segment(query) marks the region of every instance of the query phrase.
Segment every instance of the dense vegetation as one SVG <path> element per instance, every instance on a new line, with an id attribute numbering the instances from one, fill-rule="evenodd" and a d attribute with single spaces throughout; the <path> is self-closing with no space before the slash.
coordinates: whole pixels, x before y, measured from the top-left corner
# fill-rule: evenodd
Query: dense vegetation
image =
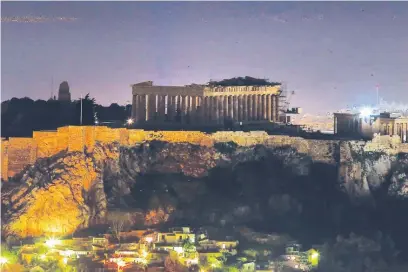
<path id="1" fill-rule="evenodd" d="M 1 107 L 1 137 L 8 137 L 12 136 L 17 137 L 31 137 L 33 131 L 40 130 L 54 130 L 59 127 L 69 125 L 80 125 L 80 113 L 81 109 L 80 100 L 75 100 L 71 102 L 63 102 L 55 100 L 33 100 L 26 97 L 21 99 L 15 98 L 2 102 Z M 98 122 L 115 120 L 123 122 L 130 114 L 131 105 L 123 106 L 114 103 L 107 107 L 96 104 L 96 101 L 88 95 L 82 100 L 83 114 L 82 124 L 87 125 L 94 125 L 96 120 Z"/>
<path id="2" fill-rule="evenodd" d="M 224 79 L 220 81 L 212 81 L 212 80 L 208 82 L 208 85 L 213 87 L 216 86 L 277 86 L 282 84 L 277 82 L 272 82 L 267 79 L 263 79 L 255 78 L 248 76 L 244 76 L 246 77 L 236 77 L 228 79 Z"/>

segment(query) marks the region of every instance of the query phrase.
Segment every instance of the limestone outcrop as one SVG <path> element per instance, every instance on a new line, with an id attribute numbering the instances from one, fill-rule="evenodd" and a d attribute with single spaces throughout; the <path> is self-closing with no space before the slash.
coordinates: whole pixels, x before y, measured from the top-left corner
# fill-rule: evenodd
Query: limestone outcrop
<path id="1" fill-rule="evenodd" d="M 285 137 L 262 139 L 262 143 L 251 140 L 239 144 L 218 133 L 215 144 L 172 143 L 153 140 L 124 146 L 118 142 L 95 144 L 92 149 L 71 152 L 63 151 L 55 155 L 38 160 L 8 182 L 2 184 L 2 225 L 4 234 L 24 237 L 72 233 L 77 229 L 105 222 L 109 211 L 118 208 L 143 214 L 138 220 L 148 225 L 171 221 L 201 224 L 245 224 L 251 222 L 262 222 L 262 226 L 280 226 L 288 231 L 303 224 L 338 228 L 352 217 L 358 217 L 358 207 L 381 206 L 385 198 L 405 199 L 408 195 L 408 158 L 406 154 L 372 150 L 367 151 L 365 142 L 307 140 L 299 138 Z"/>

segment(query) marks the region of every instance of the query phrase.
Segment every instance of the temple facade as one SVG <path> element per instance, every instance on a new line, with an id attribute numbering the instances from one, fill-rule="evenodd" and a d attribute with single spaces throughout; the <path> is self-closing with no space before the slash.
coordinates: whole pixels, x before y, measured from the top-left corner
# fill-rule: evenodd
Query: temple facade
<path id="1" fill-rule="evenodd" d="M 384 112 L 379 114 L 372 114 L 367 116 L 363 116 L 359 113 L 334 113 L 334 134 L 339 136 L 352 137 L 361 137 L 371 139 L 376 135 L 381 135 L 398 136 L 403 144 L 408 142 L 408 116 L 399 116 L 401 115 L 394 116 L 389 113 Z"/>
<path id="2" fill-rule="evenodd" d="M 132 117 L 136 124 L 148 124 L 166 122 L 170 123 L 216 125 L 222 125 L 226 122 L 240 123 L 244 124 L 266 122 L 278 122 L 279 118 L 279 96 L 281 92 L 280 86 L 241 86 L 211 87 L 204 85 L 172 86 L 154 86 L 152 81 L 131 85 L 133 97 L 132 104 Z"/>

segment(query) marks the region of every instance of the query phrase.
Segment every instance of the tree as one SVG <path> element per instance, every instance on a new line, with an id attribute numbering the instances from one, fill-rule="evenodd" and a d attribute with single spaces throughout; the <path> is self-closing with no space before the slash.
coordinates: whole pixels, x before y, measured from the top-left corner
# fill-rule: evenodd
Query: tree
<path id="1" fill-rule="evenodd" d="M 33 100 L 26 97 L 19 99 L 15 98 L 1 102 L 1 133 L 2 137 L 31 137 L 34 130 L 54 130 L 60 127 L 68 125 L 80 125 L 81 102 L 80 98 L 71 102 L 67 101 L 49 100 Z M 124 120 L 129 117 L 131 105 L 123 106 L 113 104 L 108 107 L 97 105 L 95 99 L 90 97 L 89 93 L 82 99 L 83 121 L 83 125 L 93 125 L 95 120 L 95 114 L 100 121 L 109 121 L 116 120 L 124 123 Z"/>
<path id="2" fill-rule="evenodd" d="M 366 237 L 356 235 L 352 233 L 346 238 L 339 236 L 334 244 L 325 244 L 320 252 L 321 257 L 319 264 L 318 271 L 331 271 L 335 272 L 358 271 L 390 271 L 390 268 L 393 264 L 393 260 L 387 261 L 384 257 L 397 255 L 395 249 L 389 246 L 389 238 L 384 240 L 380 238 L 371 239 Z M 386 256 L 382 252 L 382 248 L 386 248 L 389 252 Z"/>
<path id="3" fill-rule="evenodd" d="M 182 243 L 183 250 L 185 254 L 186 257 L 190 257 L 191 255 L 196 253 L 196 248 L 193 242 L 189 239 L 185 239 Z"/>
<path id="4" fill-rule="evenodd" d="M 89 93 L 82 99 L 81 99 L 74 101 L 75 105 L 75 117 L 74 124 L 75 124 L 79 125 L 81 120 L 81 103 L 82 105 L 82 125 L 93 125 L 94 123 L 94 113 L 96 102 L 95 104 L 95 99 L 90 97 Z"/>
<path id="5" fill-rule="evenodd" d="M 129 213 L 125 212 L 112 212 L 108 217 L 108 221 L 111 228 L 112 233 L 119 243 L 121 242 L 120 240 L 120 236 L 121 232 L 129 228 L 134 223 Z"/>
<path id="6" fill-rule="evenodd" d="M 177 261 L 170 258 L 170 256 L 166 257 L 164 265 L 165 267 L 165 272 L 179 272 L 184 270 L 183 266 L 178 262 Z"/>
<path id="7" fill-rule="evenodd" d="M 9 249 L 6 245 L 2 244 L 1 247 L 1 256 L 6 259 L 8 264 L 13 264 L 17 263 L 19 259 L 18 256 L 17 252 Z"/>
<path id="8" fill-rule="evenodd" d="M 167 222 L 170 216 L 170 214 L 174 209 L 174 208 L 169 206 L 166 210 L 161 207 L 157 209 L 153 209 L 148 212 L 145 217 L 145 221 L 147 225 L 156 225 L 162 223 Z"/>

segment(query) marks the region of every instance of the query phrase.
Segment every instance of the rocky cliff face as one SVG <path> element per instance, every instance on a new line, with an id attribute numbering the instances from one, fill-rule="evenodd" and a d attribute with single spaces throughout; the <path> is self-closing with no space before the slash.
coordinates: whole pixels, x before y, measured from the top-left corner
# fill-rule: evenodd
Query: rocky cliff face
<path id="1" fill-rule="evenodd" d="M 258 145 L 247 147 L 238 146 L 232 142 L 218 143 L 211 147 L 179 143 L 168 143 L 153 141 L 126 148 L 115 143 L 96 146 L 91 153 L 72 152 L 68 153 L 62 152 L 52 157 L 40 160 L 15 177 L 14 181 L 2 184 L 2 218 L 3 234 L 11 234 L 24 237 L 65 233 L 71 233 L 77 229 L 105 221 L 110 210 L 117 208 L 140 214 L 139 223 L 154 224 L 166 221 L 194 224 L 232 224 L 255 225 L 259 228 L 270 231 L 281 231 L 308 236 L 311 232 L 328 235 L 345 231 L 368 228 L 379 229 L 386 228 L 391 231 L 382 219 L 393 220 L 387 208 L 390 204 L 399 209 L 407 202 L 402 200 L 408 196 L 408 154 L 393 154 L 385 151 L 373 152 L 366 149 L 366 144 L 356 142 L 314 141 L 311 145 L 315 147 L 304 153 L 290 146 L 278 146 Z M 408 222 L 401 221 L 406 227 Z"/>

